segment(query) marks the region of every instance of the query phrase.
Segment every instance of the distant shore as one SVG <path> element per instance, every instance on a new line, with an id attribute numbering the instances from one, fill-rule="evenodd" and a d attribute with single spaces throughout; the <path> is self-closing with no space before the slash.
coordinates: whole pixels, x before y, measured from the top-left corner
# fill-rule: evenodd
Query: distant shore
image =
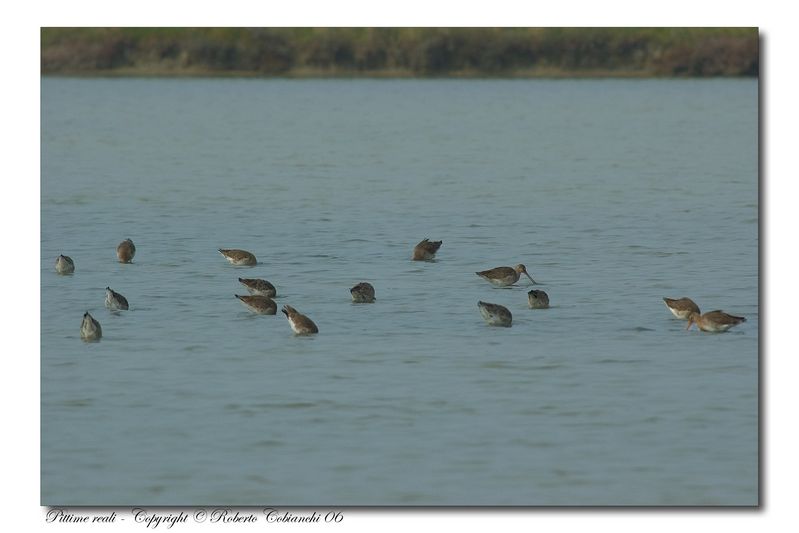
<path id="1" fill-rule="evenodd" d="M 71 76 L 178 77 L 378 78 L 536 78 L 757 77 L 759 72 L 759 36 L 756 28 L 41 28 L 41 75 Z"/>

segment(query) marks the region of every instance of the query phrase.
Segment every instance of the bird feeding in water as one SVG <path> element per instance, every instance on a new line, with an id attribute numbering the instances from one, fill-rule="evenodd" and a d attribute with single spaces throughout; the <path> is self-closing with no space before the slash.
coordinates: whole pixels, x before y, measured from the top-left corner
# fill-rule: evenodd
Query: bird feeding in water
<path id="1" fill-rule="evenodd" d="M 99 322 L 92 317 L 87 310 L 83 316 L 83 318 L 80 330 L 80 336 L 85 341 L 98 341 L 102 336 L 102 330 Z"/>
<path id="2" fill-rule="evenodd" d="M 122 295 L 114 291 L 108 287 L 106 287 L 106 294 L 105 303 L 106 307 L 112 310 L 129 310 L 129 305 L 127 299 Z"/>
<path id="3" fill-rule="evenodd" d="M 512 323 L 512 314 L 507 308 L 501 305 L 479 301 L 478 304 L 479 309 L 482 316 L 488 325 L 507 327 L 511 327 Z"/>
<path id="4" fill-rule="evenodd" d="M 75 269 L 73 260 L 69 257 L 64 255 L 59 255 L 56 260 L 55 267 L 56 272 L 62 275 L 75 273 L 74 272 Z"/>
<path id="5" fill-rule="evenodd" d="M 119 262 L 124 263 L 131 263 L 134 256 L 136 252 L 136 248 L 132 240 L 128 238 L 120 243 L 116 248 L 116 252 Z"/>
<path id="6" fill-rule="evenodd" d="M 544 309 L 549 308 L 549 298 L 547 293 L 541 290 L 530 290 L 528 293 L 528 304 L 530 308 L 535 309 Z"/>
<path id="7" fill-rule="evenodd" d="M 283 305 L 282 312 L 286 315 L 291 328 L 298 335 L 318 334 L 318 328 L 312 320 L 306 316 L 300 313 L 295 309 L 288 305 Z"/>
<path id="8" fill-rule="evenodd" d="M 238 249 L 221 249 L 217 250 L 233 265 L 238 266 L 251 266 L 256 265 L 257 261 L 255 256 L 251 253 L 247 251 Z"/>
<path id="9" fill-rule="evenodd" d="M 745 322 L 745 318 L 728 314 L 720 310 L 715 310 L 701 315 L 697 312 L 691 313 L 688 318 L 687 331 L 695 323 L 701 331 L 710 332 L 724 332 L 735 326 Z"/>
<path id="10" fill-rule="evenodd" d="M 373 286 L 366 282 L 362 282 L 349 289 L 354 303 L 373 303 L 375 300 L 375 290 Z"/>
<path id="11" fill-rule="evenodd" d="M 251 295 L 247 296 L 237 295 L 233 295 L 238 299 L 249 309 L 254 312 L 259 314 L 274 315 L 276 314 L 276 303 L 269 297 L 261 295 Z"/>
<path id="12" fill-rule="evenodd" d="M 239 282 L 246 287 L 250 294 L 255 295 L 266 296 L 271 298 L 276 296 L 276 288 L 269 281 L 261 279 L 252 279 L 238 278 Z"/>
<path id="13" fill-rule="evenodd" d="M 668 308 L 677 319 L 688 320 L 692 313 L 700 314 L 700 309 L 696 303 L 689 298 L 685 297 L 677 299 L 665 298 L 664 296 L 663 300 Z"/>
<path id="14" fill-rule="evenodd" d="M 415 246 L 413 251 L 412 260 L 428 261 L 433 259 L 436 253 L 442 244 L 442 241 L 429 241 L 429 239 L 425 238 Z"/>

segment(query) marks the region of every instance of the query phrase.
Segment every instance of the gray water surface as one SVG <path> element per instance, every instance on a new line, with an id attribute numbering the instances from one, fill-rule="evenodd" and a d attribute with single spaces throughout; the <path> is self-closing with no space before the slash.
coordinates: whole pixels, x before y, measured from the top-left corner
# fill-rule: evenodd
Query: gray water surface
<path id="1" fill-rule="evenodd" d="M 758 501 L 758 93 L 757 80 L 357 81 L 90 79 L 42 79 L 41 334 L 42 505 L 755 505 Z M 237 277 L 263 277 L 276 285 L 278 307 L 288 303 L 317 322 L 319 335 L 294 337 L 284 316 L 254 316 L 233 297 L 246 292 Z M 723 309 L 748 320 L 724 335 L 690 331 L 663 306 L 662 297 L 691 296 L 704 311 Z M 527 278 L 508 289 L 493 288 L 473 272 L 522 262 L 552 301 L 548 311 L 527 308 Z M 507 306 L 513 314 L 512 328 L 487 327 L 479 314 L 478 299 Z M 85 344 L 79 337 L 80 319 L 87 309 L 103 324 L 103 340 Z M 444 242 L 434 262 L 411 262 L 411 249 L 424 237 Z M 259 257 L 256 267 L 233 267 L 216 248 L 245 248 Z M 375 285 L 375 304 L 351 304 L 349 288 L 362 280 Z M 130 311 L 113 313 L 103 306 L 106 285 L 128 297 Z M 138 246 L 133 264 L 116 263 L 115 246 L 129 236 Z M 60 252 L 75 259 L 75 275 L 57 276 L 53 263 Z"/>

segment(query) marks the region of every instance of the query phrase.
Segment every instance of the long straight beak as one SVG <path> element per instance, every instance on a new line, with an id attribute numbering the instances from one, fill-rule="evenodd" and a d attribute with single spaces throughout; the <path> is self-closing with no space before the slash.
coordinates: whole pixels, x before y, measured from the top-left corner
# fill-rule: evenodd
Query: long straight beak
<path id="1" fill-rule="evenodd" d="M 537 284 L 527 272 L 525 272 L 525 274 L 530 280 L 533 284 Z"/>
<path id="2" fill-rule="evenodd" d="M 694 323 L 693 320 L 688 320 L 688 323 L 685 329 L 685 330 L 689 330 L 690 328 L 693 324 Z"/>

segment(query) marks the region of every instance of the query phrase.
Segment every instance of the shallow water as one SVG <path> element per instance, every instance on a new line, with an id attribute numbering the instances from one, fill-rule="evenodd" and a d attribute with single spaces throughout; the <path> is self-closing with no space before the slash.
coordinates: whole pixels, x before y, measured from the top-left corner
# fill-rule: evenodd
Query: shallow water
<path id="1" fill-rule="evenodd" d="M 365 81 L 90 79 L 42 79 L 42 505 L 755 505 L 758 500 L 758 94 L 755 80 Z M 263 277 L 277 286 L 277 305 L 290 304 L 313 319 L 321 331 L 316 337 L 295 337 L 283 316 L 254 316 L 233 297 L 246 292 L 237 277 Z M 721 308 L 748 320 L 724 335 L 689 331 L 663 306 L 662 297 L 691 296 L 704 311 Z M 508 289 L 493 288 L 473 272 L 523 262 L 553 303 L 548 311 L 527 308 L 528 279 Z M 487 327 L 479 314 L 478 299 L 507 306 L 513 314 L 512 328 Z M 410 262 L 412 247 L 425 236 L 444 242 L 434 262 Z M 86 344 L 79 339 L 80 320 L 87 309 L 103 324 L 103 340 Z M 216 250 L 246 248 L 260 260 L 256 267 L 233 267 Z M 352 304 L 348 289 L 363 280 L 376 286 L 376 304 Z M 113 313 L 103 306 L 106 285 L 128 297 L 130 311 Z M 133 264 L 117 264 L 114 249 L 127 236 L 138 246 Z M 60 252 L 75 259 L 75 275 L 57 276 L 53 265 Z"/>

